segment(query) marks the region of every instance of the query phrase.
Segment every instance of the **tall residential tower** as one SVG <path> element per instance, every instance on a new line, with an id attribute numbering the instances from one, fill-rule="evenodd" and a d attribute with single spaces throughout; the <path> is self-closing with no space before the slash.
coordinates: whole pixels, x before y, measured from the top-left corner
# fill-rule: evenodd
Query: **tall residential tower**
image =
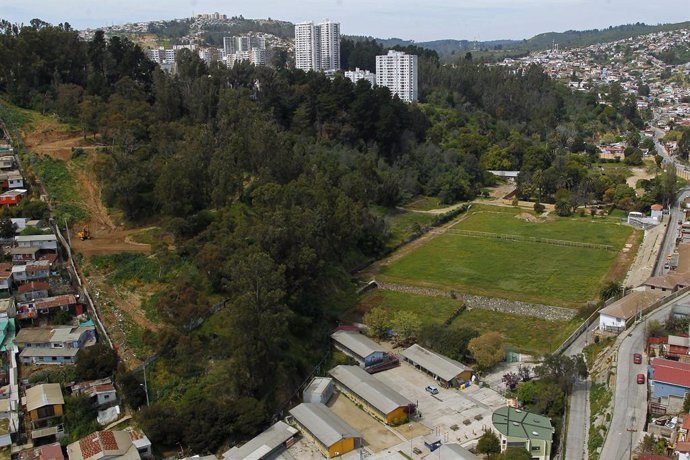
<path id="1" fill-rule="evenodd" d="M 295 24 L 295 60 L 296 68 L 306 71 L 312 70 L 317 71 L 334 71 L 340 69 L 340 24 L 327 20 L 316 25 L 312 22 L 306 22 Z"/>
<path id="2" fill-rule="evenodd" d="M 390 50 L 387 55 L 376 56 L 376 85 L 388 87 L 393 95 L 397 95 L 403 102 L 415 102 L 418 98 L 418 68 L 416 55 L 408 55 L 403 52 Z"/>

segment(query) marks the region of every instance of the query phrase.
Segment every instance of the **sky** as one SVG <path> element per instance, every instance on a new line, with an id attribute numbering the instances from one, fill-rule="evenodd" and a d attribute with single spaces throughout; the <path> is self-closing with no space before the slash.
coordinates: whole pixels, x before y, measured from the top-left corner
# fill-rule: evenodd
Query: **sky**
<path id="1" fill-rule="evenodd" d="M 131 22 L 189 17 L 196 13 L 220 12 L 229 16 L 242 15 L 246 18 L 272 18 L 295 22 L 328 19 L 341 22 L 341 34 L 373 36 L 379 38 L 394 37 L 418 41 L 427 41 L 447 38 L 472 40 L 517 39 L 529 38 L 543 32 L 592 29 L 637 22 L 651 24 L 690 21 L 690 0 L 410 0 L 165 0 L 0 0 L 0 18 L 19 23 L 27 23 L 35 17 L 51 23 L 69 22 L 73 28 L 82 29 Z"/>

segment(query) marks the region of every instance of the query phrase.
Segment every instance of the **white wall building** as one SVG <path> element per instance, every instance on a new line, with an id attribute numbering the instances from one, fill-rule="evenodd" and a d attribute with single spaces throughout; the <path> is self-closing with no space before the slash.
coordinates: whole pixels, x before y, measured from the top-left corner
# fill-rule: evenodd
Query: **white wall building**
<path id="1" fill-rule="evenodd" d="M 409 55 L 399 51 L 389 50 L 388 55 L 376 56 L 376 85 L 388 87 L 393 95 L 397 95 L 402 100 L 406 102 L 413 102 L 418 100 L 418 61 L 416 55 Z"/>
<path id="2" fill-rule="evenodd" d="M 365 80 L 369 82 L 373 88 L 376 84 L 376 74 L 371 72 L 367 70 L 362 70 L 357 68 L 353 71 L 345 71 L 344 76 L 349 79 L 355 83 L 360 80 Z"/>
<path id="3" fill-rule="evenodd" d="M 252 34 L 238 36 L 224 37 L 223 42 L 224 59 L 228 67 L 232 67 L 236 62 L 245 61 L 249 61 L 255 65 L 266 65 L 267 61 L 266 44 L 265 37 Z"/>
<path id="4" fill-rule="evenodd" d="M 308 22 L 299 23 L 295 25 L 295 60 L 296 68 L 306 71 L 334 71 L 340 69 L 340 24 L 332 21 L 327 20 L 319 24 Z"/>

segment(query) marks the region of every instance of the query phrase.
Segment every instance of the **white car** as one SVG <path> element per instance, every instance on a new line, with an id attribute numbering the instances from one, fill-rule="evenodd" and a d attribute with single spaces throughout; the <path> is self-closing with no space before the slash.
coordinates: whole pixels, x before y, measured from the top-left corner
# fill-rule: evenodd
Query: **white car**
<path id="1" fill-rule="evenodd" d="M 429 385 L 425 387 L 425 390 L 431 394 L 434 395 L 438 394 L 439 392 L 438 388 L 432 385 Z"/>

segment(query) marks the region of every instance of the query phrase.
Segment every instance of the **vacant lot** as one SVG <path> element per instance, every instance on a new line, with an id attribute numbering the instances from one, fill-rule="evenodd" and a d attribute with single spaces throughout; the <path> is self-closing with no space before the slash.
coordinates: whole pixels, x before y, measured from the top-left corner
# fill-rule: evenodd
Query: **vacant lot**
<path id="1" fill-rule="evenodd" d="M 577 328 L 577 321 L 551 321 L 530 317 L 520 317 L 515 315 L 487 310 L 473 309 L 464 312 L 451 323 L 450 328 L 473 328 L 479 332 L 496 331 L 503 335 L 508 346 L 515 351 L 537 355 L 552 352 Z M 424 324 L 435 323 L 440 324 L 447 320 L 460 305 L 460 301 L 445 297 L 432 297 L 392 291 L 375 290 L 366 294 L 360 301 L 358 314 L 362 314 L 374 307 L 381 307 L 389 311 L 408 311 L 416 313 Z"/>
<path id="2" fill-rule="evenodd" d="M 614 220 L 602 219 L 593 221 L 586 218 L 557 218 L 541 219 L 516 208 L 474 206 L 471 212 L 456 225 L 390 264 L 382 263 L 377 278 L 397 283 L 438 288 L 487 296 L 562 306 L 576 307 L 594 298 L 622 248 L 633 232 L 631 228 L 620 225 Z M 527 238 L 531 237 L 610 246 L 613 250 L 558 245 L 542 242 L 506 240 L 464 235 L 462 231 L 483 232 Z"/>

